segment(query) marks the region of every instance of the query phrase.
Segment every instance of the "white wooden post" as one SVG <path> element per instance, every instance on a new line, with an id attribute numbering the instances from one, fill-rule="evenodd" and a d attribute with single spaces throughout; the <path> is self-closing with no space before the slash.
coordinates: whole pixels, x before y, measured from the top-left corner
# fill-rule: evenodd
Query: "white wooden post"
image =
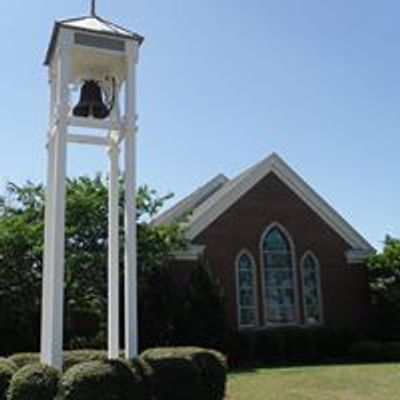
<path id="1" fill-rule="evenodd" d="M 60 48 L 57 63 L 58 84 L 56 98 L 56 106 L 57 114 L 55 120 L 54 129 L 50 134 L 48 145 L 48 169 L 47 208 L 45 218 L 45 245 L 43 281 L 42 314 L 41 362 L 62 370 L 63 328 L 64 287 L 65 213 L 65 189 L 67 146 L 67 121 L 69 109 L 69 91 L 68 87 L 69 75 L 69 57 L 65 48 Z"/>
<path id="2" fill-rule="evenodd" d="M 137 47 L 130 44 L 130 49 L 125 98 L 126 98 L 126 104 L 125 111 L 126 115 L 125 138 L 125 174 L 124 178 L 125 200 L 125 357 L 129 359 L 138 356 L 138 315 L 137 292 L 137 250 L 136 227 L 136 92 L 136 75 Z"/>
<path id="3" fill-rule="evenodd" d="M 119 356 L 119 207 L 118 174 L 119 170 L 118 161 L 118 154 L 119 150 L 116 144 L 112 142 L 109 148 L 109 199 L 108 254 L 108 357 L 111 359 L 117 359 Z"/>

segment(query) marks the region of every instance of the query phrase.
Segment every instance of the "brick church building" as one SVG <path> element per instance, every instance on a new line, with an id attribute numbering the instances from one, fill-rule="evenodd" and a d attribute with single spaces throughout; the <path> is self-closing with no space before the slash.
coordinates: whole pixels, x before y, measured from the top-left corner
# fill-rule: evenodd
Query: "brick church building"
<path id="1" fill-rule="evenodd" d="M 293 326 L 312 327 L 321 325 L 341 329 L 353 329 L 362 326 L 366 321 L 368 313 L 368 292 L 365 260 L 375 249 L 355 230 L 276 154 L 273 154 L 232 179 L 219 175 L 160 215 L 152 223 L 161 224 L 184 221 L 186 235 L 190 244 L 184 253 L 176 255 L 172 266 L 184 283 L 199 263 L 205 259 L 222 287 L 225 295 L 227 320 L 232 329 L 254 329 Z"/>

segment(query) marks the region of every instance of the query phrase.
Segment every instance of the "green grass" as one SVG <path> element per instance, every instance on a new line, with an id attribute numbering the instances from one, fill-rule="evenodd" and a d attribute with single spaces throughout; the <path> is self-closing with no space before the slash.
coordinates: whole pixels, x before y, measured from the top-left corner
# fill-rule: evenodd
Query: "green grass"
<path id="1" fill-rule="evenodd" d="M 334 365 L 324 366 L 257 369 L 247 372 L 234 372 L 229 375 L 227 400 L 353 400 L 385 400 L 400 399 L 400 364 L 369 364 L 365 365 Z"/>

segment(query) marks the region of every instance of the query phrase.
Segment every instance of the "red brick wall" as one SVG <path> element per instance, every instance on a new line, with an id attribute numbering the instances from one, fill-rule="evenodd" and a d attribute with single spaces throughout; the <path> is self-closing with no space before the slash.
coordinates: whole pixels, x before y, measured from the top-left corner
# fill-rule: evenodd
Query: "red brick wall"
<path id="1" fill-rule="evenodd" d="M 219 277 L 226 295 L 228 321 L 232 327 L 237 327 L 236 285 L 235 276 L 235 258 L 244 247 L 251 252 L 256 262 L 257 274 L 258 311 L 261 325 L 263 324 L 263 309 L 259 244 L 262 234 L 271 223 L 277 222 L 285 227 L 294 242 L 296 268 L 298 273 L 300 259 L 306 251 L 311 250 L 318 258 L 320 266 L 324 321 L 326 325 L 339 328 L 352 328 L 360 326 L 365 322 L 368 310 L 368 296 L 366 270 L 360 266 L 351 266 L 346 263 L 345 252 L 351 247 L 337 234 L 275 175 L 271 173 L 240 199 L 195 239 L 195 243 L 206 244 L 206 256 L 209 261 L 214 274 Z M 300 300 L 300 308 L 302 316 L 302 304 Z"/>

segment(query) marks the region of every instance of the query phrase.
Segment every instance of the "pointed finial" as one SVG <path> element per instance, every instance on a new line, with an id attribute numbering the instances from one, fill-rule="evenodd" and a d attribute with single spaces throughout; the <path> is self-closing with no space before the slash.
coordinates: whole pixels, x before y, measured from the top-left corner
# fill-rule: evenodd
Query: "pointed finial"
<path id="1" fill-rule="evenodd" d="M 91 0 L 91 7 L 90 12 L 91 16 L 96 16 L 96 0 Z"/>

